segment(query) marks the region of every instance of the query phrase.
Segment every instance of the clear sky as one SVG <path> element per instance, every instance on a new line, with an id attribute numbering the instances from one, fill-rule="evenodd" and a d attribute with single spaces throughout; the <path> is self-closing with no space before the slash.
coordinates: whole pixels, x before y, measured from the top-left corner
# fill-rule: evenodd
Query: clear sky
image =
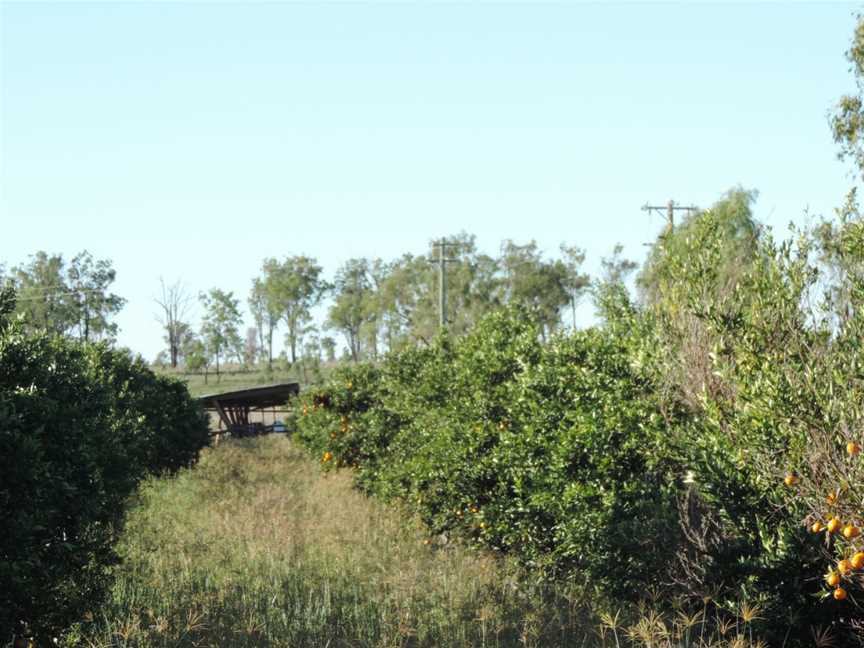
<path id="1" fill-rule="evenodd" d="M 119 341 L 152 359 L 162 346 L 153 300 L 161 278 L 182 279 L 193 293 L 217 286 L 245 298 L 263 257 L 305 253 L 318 258 L 329 276 L 348 257 L 424 254 L 431 238 L 466 230 L 477 235 L 480 249 L 495 254 L 502 239 L 536 240 L 551 256 L 561 241 L 586 247 L 590 272 L 619 240 L 628 256 L 640 261 L 663 220 L 639 211 L 644 202 L 663 203 L 670 198 L 707 207 L 732 186 L 758 189 L 757 217 L 779 229 L 810 214 L 831 214 L 853 181 L 849 166 L 837 160 L 826 116 L 841 94 L 855 89 L 844 54 L 854 28 L 856 4 L 725 4 L 409 2 L 276 3 L 124 2 L 91 3 L 1 2 L 0 7 L 0 263 L 14 266 L 39 249 L 71 256 L 84 249 L 113 261 L 118 274 L 115 290 L 129 300 L 121 315 Z"/>

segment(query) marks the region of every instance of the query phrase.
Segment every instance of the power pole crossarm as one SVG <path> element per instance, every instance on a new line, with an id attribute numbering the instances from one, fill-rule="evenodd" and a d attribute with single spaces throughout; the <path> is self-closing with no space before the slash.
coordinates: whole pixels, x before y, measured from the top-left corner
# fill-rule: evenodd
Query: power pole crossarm
<path id="1" fill-rule="evenodd" d="M 698 211 L 697 206 L 689 206 L 677 205 L 673 200 L 669 200 L 666 205 L 654 205 L 646 204 L 642 206 L 641 210 L 650 212 L 655 211 L 659 213 L 666 212 L 667 224 L 667 233 L 671 232 L 674 227 L 674 215 L 675 211 L 684 211 L 691 212 Z"/>

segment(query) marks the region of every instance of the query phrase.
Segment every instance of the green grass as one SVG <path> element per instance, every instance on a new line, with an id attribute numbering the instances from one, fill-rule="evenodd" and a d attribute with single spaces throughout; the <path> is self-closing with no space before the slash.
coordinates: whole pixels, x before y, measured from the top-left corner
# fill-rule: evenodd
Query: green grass
<path id="1" fill-rule="evenodd" d="M 208 646 L 363 647 L 420 646 L 583 646 L 595 633 L 577 594 L 560 586 L 553 592 L 519 577 L 515 571 L 489 556 L 423 535 L 422 529 L 398 508 L 388 508 L 352 490 L 349 473 L 325 473 L 285 436 L 271 436 L 252 440 L 227 441 L 205 452 L 199 466 L 173 477 L 147 481 L 131 511 L 120 549 L 122 560 L 110 604 L 94 612 L 94 621 L 77 626 L 66 639 L 67 645 L 159 647 Z"/>
<path id="2" fill-rule="evenodd" d="M 205 451 L 198 466 L 171 478 L 152 479 L 144 484 L 132 506 L 118 552 L 122 555 L 110 601 L 61 639 L 60 646 L 96 648 L 288 647 L 295 648 L 538 648 L 597 647 L 694 648 L 756 648 L 765 646 L 751 636 L 747 618 L 758 615 L 758 607 L 725 612 L 700 601 L 687 615 L 684 606 L 675 613 L 657 614 L 650 603 L 623 613 L 593 615 L 581 589 L 571 584 L 542 585 L 494 556 L 438 538 L 427 538 L 419 524 L 397 507 L 386 506 L 353 490 L 348 471 L 324 472 L 308 455 L 281 434 L 253 439 L 229 440 Z"/>
<path id="3" fill-rule="evenodd" d="M 229 365 L 222 370 L 218 378 L 212 370 L 206 377 L 206 383 L 204 374 L 188 374 L 182 371 L 175 371 L 168 368 L 156 369 L 159 373 L 176 377 L 186 382 L 188 388 L 192 396 L 198 396 L 249 388 L 269 384 L 287 382 L 299 382 L 302 389 L 321 381 L 331 371 L 332 367 L 322 363 L 317 372 L 310 369 L 303 370 L 302 366 L 297 366 L 290 368 L 275 366 L 272 371 L 258 368 L 250 369 L 243 369 L 237 366 Z"/>

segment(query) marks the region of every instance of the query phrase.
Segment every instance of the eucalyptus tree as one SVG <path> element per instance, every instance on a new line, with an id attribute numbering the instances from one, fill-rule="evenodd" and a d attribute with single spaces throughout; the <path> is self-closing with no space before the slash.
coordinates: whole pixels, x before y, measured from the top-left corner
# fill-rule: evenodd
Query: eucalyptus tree
<path id="1" fill-rule="evenodd" d="M 109 259 L 94 259 L 90 253 L 85 250 L 73 258 L 66 272 L 67 284 L 70 291 L 70 312 L 78 337 L 85 342 L 97 339 L 113 339 L 117 331 L 117 325 L 109 319 L 121 310 L 126 300 L 118 295 L 109 292 L 109 288 L 116 278 L 116 273 Z"/>
<path id="2" fill-rule="evenodd" d="M 67 332 L 74 322 L 73 306 L 64 272 L 64 261 L 61 255 L 50 255 L 42 250 L 31 256 L 27 264 L 13 268 L 12 277 L 17 293 L 17 311 L 25 314 L 26 326 L 31 329 L 40 329 L 52 334 L 62 335 Z"/>
<path id="3" fill-rule="evenodd" d="M 277 263 L 271 259 L 265 261 L 262 268 L 265 277 L 254 278 L 248 302 L 249 307 L 257 328 L 259 340 L 259 349 L 262 354 L 266 348 L 267 356 L 268 370 L 272 370 L 273 354 L 273 336 L 281 318 L 281 302 L 277 297 L 275 289 L 275 280 L 269 280 L 275 273 L 269 270 Z"/>
<path id="4" fill-rule="evenodd" d="M 212 359 L 203 340 L 194 334 L 185 339 L 182 354 L 186 371 L 192 373 L 196 373 L 203 370 L 204 374 L 204 381 L 207 385 L 208 379 L 209 369 Z"/>
<path id="5" fill-rule="evenodd" d="M 189 307 L 192 297 L 179 280 L 167 286 L 164 279 L 160 278 L 160 295 L 154 300 L 159 307 L 157 319 L 162 326 L 165 334 L 165 340 L 168 346 L 171 368 L 177 368 L 181 352 L 184 345 L 184 338 L 192 331 L 187 321 Z"/>
<path id="6" fill-rule="evenodd" d="M 223 356 L 230 357 L 242 357 L 242 343 L 239 331 L 242 321 L 239 309 L 239 300 L 233 297 L 233 292 L 225 292 L 214 287 L 207 293 L 202 293 L 199 298 L 205 310 L 201 330 L 201 335 L 208 353 L 215 361 L 215 367 L 218 381 L 220 373 L 220 361 Z"/>
<path id="7" fill-rule="evenodd" d="M 369 260 L 364 258 L 353 258 L 345 262 L 337 271 L 334 282 L 334 298 L 328 313 L 328 326 L 343 333 L 347 342 L 351 358 L 355 362 L 359 360 L 361 355 L 361 329 L 368 320 L 368 301 L 373 288 L 369 274 Z"/>
<path id="8" fill-rule="evenodd" d="M 560 310 L 570 302 L 569 279 L 568 269 L 565 263 L 559 260 L 545 260 L 535 240 L 523 245 L 518 245 L 511 240 L 505 240 L 502 245 L 499 261 L 502 275 L 502 287 L 503 301 L 512 304 L 519 304 L 529 309 L 536 317 L 541 326 L 541 334 L 545 337 L 557 328 L 560 323 Z"/>
<path id="9" fill-rule="evenodd" d="M 106 259 L 97 260 L 88 252 L 78 253 L 68 265 L 60 254 L 53 255 L 40 251 L 30 257 L 29 263 L 13 268 L 11 279 L 19 295 L 17 310 L 25 314 L 26 324 L 29 328 L 42 330 L 51 334 L 66 335 L 88 341 L 100 339 L 113 339 L 118 327 L 110 319 L 123 308 L 126 300 L 108 290 L 117 277 L 111 261 Z"/>
<path id="10" fill-rule="evenodd" d="M 331 336 L 326 336 L 321 339 L 321 346 L 323 350 L 326 355 L 325 357 L 326 361 L 331 363 L 336 361 L 336 342 Z"/>
<path id="11" fill-rule="evenodd" d="M 262 267 L 266 308 L 267 312 L 279 312 L 287 327 L 286 337 L 292 364 L 297 361 L 299 345 L 306 326 L 312 319 L 311 309 L 319 304 L 329 287 L 322 277 L 323 269 L 314 258 L 301 255 L 288 257 L 281 262 L 271 258 L 265 260 Z"/>
<path id="12" fill-rule="evenodd" d="M 590 285 L 590 276 L 582 271 L 582 265 L 585 260 L 585 250 L 576 246 L 569 246 L 562 242 L 559 248 L 563 258 L 563 262 L 567 272 L 565 283 L 565 288 L 568 295 L 572 318 L 572 328 L 576 329 L 576 308 L 577 304 Z"/>

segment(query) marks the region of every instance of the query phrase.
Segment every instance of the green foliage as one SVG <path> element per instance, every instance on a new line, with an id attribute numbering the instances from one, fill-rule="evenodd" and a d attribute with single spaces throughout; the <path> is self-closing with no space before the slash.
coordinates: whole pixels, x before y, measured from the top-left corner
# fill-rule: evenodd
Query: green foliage
<path id="1" fill-rule="evenodd" d="M 127 645 L 139 648 L 193 648 L 203 646 L 336 648 L 441 647 L 562 648 L 591 646 L 595 628 L 584 596 L 567 584 L 538 584 L 517 569 L 469 548 L 440 544 L 429 538 L 401 507 L 383 505 L 351 490 L 349 475 L 322 474 L 303 450 L 281 435 L 228 441 L 205 453 L 194 470 L 181 472 L 175 478 L 146 481 L 118 546 L 123 559 L 110 599 L 95 613 L 93 622 L 79 624 L 62 639 L 62 646 L 76 647 Z"/>
<path id="2" fill-rule="evenodd" d="M 242 343 L 239 332 L 242 320 L 239 310 L 239 300 L 234 297 L 232 292 L 227 292 L 214 288 L 207 293 L 201 293 L 200 299 L 205 310 L 201 330 L 202 340 L 208 355 L 215 360 L 217 377 L 220 370 L 220 361 L 222 357 L 234 357 L 242 360 Z"/>
<path id="3" fill-rule="evenodd" d="M 353 360 L 359 360 L 361 340 L 361 329 L 370 318 L 371 292 L 370 265 L 367 259 L 357 258 L 346 261 L 337 271 L 334 282 L 334 300 L 328 312 L 328 326 L 343 333 Z"/>
<path id="4" fill-rule="evenodd" d="M 88 341 L 113 338 L 118 327 L 109 319 L 118 313 L 125 303 L 124 299 L 108 291 L 115 279 L 116 274 L 109 260 L 96 260 L 86 251 L 80 253 L 67 263 L 61 255 L 50 255 L 42 250 L 30 257 L 29 264 L 13 268 L 10 278 L 18 293 L 17 308 L 27 316 L 25 325 L 30 329 L 38 329 L 55 334 L 64 334 Z"/>
<path id="5" fill-rule="evenodd" d="M 174 472 L 195 462 L 201 449 L 209 443 L 208 421 L 205 413 L 189 395 L 186 386 L 177 379 L 153 373 L 144 360 L 100 345 L 87 350 L 97 370 L 96 380 L 111 389 L 112 419 L 123 428 L 128 439 L 127 448 L 132 465 L 144 473 L 157 475 L 167 471 Z"/>
<path id="6" fill-rule="evenodd" d="M 618 600 L 638 600 L 646 587 L 659 585 L 693 599 L 710 598 L 730 611 L 743 600 L 758 602 L 767 615 L 762 624 L 767 639 L 804 641 L 814 623 L 836 628 L 848 612 L 823 589 L 821 577 L 831 554 L 806 531 L 804 521 L 829 517 L 824 494 L 839 488 L 844 521 L 860 515 L 847 500 L 864 474 L 835 470 L 847 440 L 859 438 L 864 425 L 861 339 L 864 333 L 864 226 L 851 206 L 838 224 L 823 224 L 779 244 L 753 222 L 750 193 L 732 192 L 713 208 L 693 216 L 658 241 L 642 279 L 651 290 L 644 304 L 631 303 L 620 274 L 611 272 L 594 292 L 603 326 L 541 342 L 541 327 L 527 310 L 513 309 L 488 316 L 462 338 L 439 337 L 428 347 L 390 354 L 378 368 L 347 369 L 313 396 L 298 424 L 301 437 L 326 464 L 355 466 L 357 483 L 369 493 L 410 503 L 434 533 L 457 536 L 517 559 L 544 577 L 580 579 Z M 794 493 L 782 485 L 784 474 L 794 470 L 809 486 Z M 853 550 L 841 542 L 834 559 Z"/>
<path id="7" fill-rule="evenodd" d="M 332 452 L 332 463 L 356 466 L 359 485 L 386 498 L 400 497 L 412 504 L 433 532 L 458 535 L 492 549 L 511 554 L 546 576 L 577 576 L 612 595 L 633 597 L 638 583 L 649 585 L 674 551 L 676 533 L 674 513 L 677 468 L 660 451 L 669 422 L 658 415 L 649 384 L 632 370 L 626 350 L 610 332 L 596 330 L 554 339 L 546 346 L 539 342 L 539 326 L 522 308 L 490 315 L 462 339 L 439 338 L 432 347 L 391 355 L 379 371 L 368 366 L 345 371 L 305 401 L 306 414 L 299 421 L 299 437 L 320 457 Z"/>
<path id="8" fill-rule="evenodd" d="M 824 446 L 826 436 L 835 436 L 843 421 L 844 404 L 857 401 L 848 372 L 836 374 L 837 363 L 849 353 L 832 343 L 827 321 L 808 306 L 817 297 L 819 269 L 812 265 L 814 236 L 803 232 L 795 240 L 777 244 L 751 221 L 748 194 L 731 194 L 713 209 L 698 214 L 657 243 L 643 278 L 649 278 L 648 308 L 638 315 L 655 331 L 653 350 L 642 355 L 649 369 L 664 386 L 664 408 L 684 407 L 689 413 L 689 423 L 673 443 L 691 481 L 682 521 L 686 538 L 681 582 L 689 591 L 728 598 L 766 599 L 775 619 L 784 610 L 783 624 L 772 624 L 775 631 L 803 637 L 810 625 L 833 623 L 842 613 L 837 606 L 819 602 L 824 559 L 802 523 L 807 512 L 804 498 L 790 498 L 782 486 L 783 475 L 813 459 L 811 449 Z"/>
<path id="9" fill-rule="evenodd" d="M 0 294 L 0 496 L 0 616 L 0 633 L 7 637 L 9 632 L 34 635 L 44 642 L 99 603 L 108 583 L 108 568 L 116 561 L 112 546 L 122 525 L 125 501 L 143 475 L 188 465 L 207 441 L 205 421 L 181 384 L 155 376 L 143 363 L 106 347 L 76 343 L 58 336 L 26 334 L 22 320 L 10 317 L 15 298 L 10 290 Z"/>
<path id="10" fill-rule="evenodd" d="M 314 258 L 301 255 L 286 258 L 281 262 L 274 258 L 265 259 L 262 265 L 262 278 L 254 282 L 250 301 L 256 320 L 261 320 L 267 330 L 268 344 L 268 366 L 272 366 L 272 335 L 280 319 L 283 319 L 287 327 L 286 339 L 292 364 L 297 361 L 299 347 L 306 326 L 311 320 L 311 309 L 318 304 L 328 288 L 328 284 L 321 277 L 323 270 Z"/>

